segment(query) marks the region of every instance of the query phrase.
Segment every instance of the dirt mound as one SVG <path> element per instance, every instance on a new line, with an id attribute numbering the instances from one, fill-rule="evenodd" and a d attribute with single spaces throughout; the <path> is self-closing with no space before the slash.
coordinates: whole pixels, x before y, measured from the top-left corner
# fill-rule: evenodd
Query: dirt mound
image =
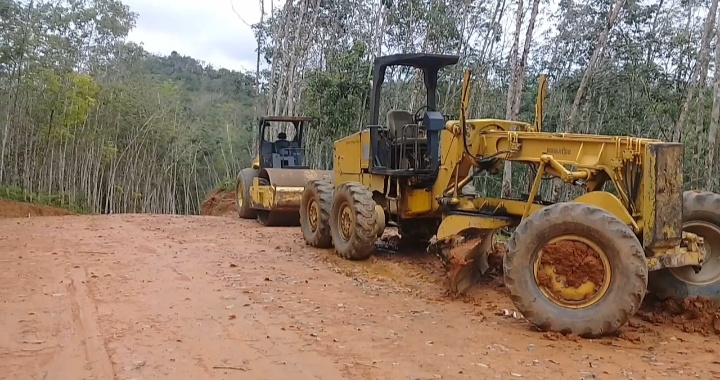
<path id="1" fill-rule="evenodd" d="M 694 298 L 686 298 L 681 300 L 671 299 L 661 301 L 649 296 L 642 308 L 637 314 L 644 321 L 657 325 L 665 325 L 672 326 L 688 333 L 697 333 L 705 336 L 716 335 L 720 335 L 720 308 L 710 300 L 702 297 Z"/>
<path id="2" fill-rule="evenodd" d="M 33 204 L 13 201 L 9 200 L 0 200 L 0 218 L 14 218 L 25 217 L 48 216 L 54 216 L 73 215 L 73 213 L 66 209 L 50 206 Z"/>
<path id="3" fill-rule="evenodd" d="M 211 192 L 208 195 L 201 205 L 200 210 L 201 215 L 216 216 L 229 216 L 235 213 L 235 191 L 228 191 L 220 189 L 216 189 Z"/>

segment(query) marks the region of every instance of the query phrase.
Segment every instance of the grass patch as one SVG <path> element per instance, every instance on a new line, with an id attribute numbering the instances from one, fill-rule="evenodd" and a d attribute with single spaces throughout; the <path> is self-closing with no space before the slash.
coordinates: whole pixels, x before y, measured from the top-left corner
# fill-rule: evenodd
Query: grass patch
<path id="1" fill-rule="evenodd" d="M 218 188 L 221 190 L 229 192 L 234 191 L 235 191 L 236 183 L 236 179 L 232 178 L 226 178 L 219 184 Z"/>
<path id="2" fill-rule="evenodd" d="M 0 186 L 0 199 L 5 199 L 20 202 L 33 203 L 31 204 L 50 206 L 66 209 L 77 214 L 91 214 L 92 211 L 84 199 L 74 199 L 67 195 L 63 195 L 65 196 L 31 192 L 26 191 L 18 187 Z"/>

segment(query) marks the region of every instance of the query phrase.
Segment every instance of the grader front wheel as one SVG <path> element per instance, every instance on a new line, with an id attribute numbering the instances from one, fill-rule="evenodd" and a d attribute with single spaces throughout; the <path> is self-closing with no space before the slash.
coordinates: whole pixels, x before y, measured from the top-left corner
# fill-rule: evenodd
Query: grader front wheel
<path id="1" fill-rule="evenodd" d="M 316 180 L 307 183 L 302 194 L 300 212 L 300 221 L 302 233 L 306 243 L 313 247 L 322 248 L 328 248 L 332 247 L 332 237 L 330 233 L 329 219 L 332 207 L 333 193 L 333 186 L 329 181 Z"/>
<path id="2" fill-rule="evenodd" d="M 376 204 L 372 197 L 372 192 L 360 183 L 349 182 L 342 184 L 335 189 L 330 217 L 330 230 L 333 244 L 339 256 L 352 260 L 362 260 L 367 258 L 373 253 L 378 229 L 378 222 L 376 214 Z"/>
<path id="3" fill-rule="evenodd" d="M 503 260 L 505 283 L 514 304 L 527 320 L 541 330 L 575 334 L 583 336 L 599 336 L 613 332 L 626 323 L 639 307 L 643 299 L 647 285 L 648 271 L 642 246 L 630 228 L 616 217 L 604 210 L 594 206 L 568 202 L 546 207 L 522 221 L 508 243 L 508 251 Z"/>

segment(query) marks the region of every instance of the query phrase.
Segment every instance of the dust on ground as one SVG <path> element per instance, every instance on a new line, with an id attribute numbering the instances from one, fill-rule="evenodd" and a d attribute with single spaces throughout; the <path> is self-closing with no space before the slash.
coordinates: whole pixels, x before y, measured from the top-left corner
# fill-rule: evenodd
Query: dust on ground
<path id="1" fill-rule="evenodd" d="M 655 325 L 636 317 L 615 337 L 588 339 L 538 332 L 514 312 L 497 276 L 490 275 L 461 300 L 448 299 L 444 268 L 438 259 L 419 249 L 396 252 L 377 251 L 370 261 L 340 260 L 332 251 L 307 248 L 298 229 L 261 227 L 255 221 L 211 216 L 115 215 L 0 219 L 0 297 L 4 302 L 0 330 L 0 379 L 286 379 L 289 373 L 295 379 L 464 379 L 468 378 L 603 379 L 711 378 L 720 376 L 720 363 L 716 359 L 720 344 L 718 337 L 686 332 L 666 324 Z"/>
<path id="2" fill-rule="evenodd" d="M 220 189 L 215 189 L 208 194 L 206 198 L 202 203 L 200 209 L 200 215 L 217 216 L 229 216 L 235 214 L 235 204 L 236 200 L 234 191 L 228 191 Z"/>
<path id="3" fill-rule="evenodd" d="M 0 218 L 15 218 L 24 217 L 47 216 L 53 216 L 72 215 L 73 213 L 66 209 L 51 206 L 39 205 L 8 200 L 0 199 Z"/>

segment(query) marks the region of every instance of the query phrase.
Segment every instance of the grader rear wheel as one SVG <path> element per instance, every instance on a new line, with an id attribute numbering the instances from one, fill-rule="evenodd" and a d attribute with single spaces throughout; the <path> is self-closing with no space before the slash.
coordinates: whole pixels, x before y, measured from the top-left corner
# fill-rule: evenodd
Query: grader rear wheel
<path id="1" fill-rule="evenodd" d="M 378 223 L 375 208 L 376 204 L 372 197 L 372 192 L 360 183 L 348 182 L 342 184 L 335 189 L 330 217 L 330 228 L 333 244 L 338 255 L 344 258 L 352 260 L 361 260 L 366 259 L 374 252 L 374 244 L 377 237 Z"/>
<path id="2" fill-rule="evenodd" d="M 671 268 L 650 272 L 649 290 L 659 298 L 680 298 L 701 296 L 720 302 L 720 194 L 702 191 L 686 191 L 683 195 L 683 231 L 694 233 L 703 238 L 708 257 L 700 271 L 696 273 L 692 267 Z"/>
<path id="3" fill-rule="evenodd" d="M 315 181 L 309 181 L 306 185 L 302 195 L 300 211 L 300 221 L 302 233 L 305 240 L 308 245 L 319 248 L 328 248 L 332 247 L 332 238 L 329 223 L 333 197 L 333 185 L 327 181 L 317 180 Z"/>
<path id="4" fill-rule="evenodd" d="M 251 219 L 256 218 L 257 215 L 255 210 L 250 207 L 250 188 L 252 184 L 253 178 L 257 176 L 257 170 L 247 168 L 240 171 L 238 174 L 236 185 L 236 197 L 235 202 L 236 210 L 240 218 L 247 219 Z"/>
<path id="5" fill-rule="evenodd" d="M 512 301 L 527 320 L 541 330 L 576 334 L 582 336 L 599 336 L 614 332 L 625 323 L 638 309 L 643 299 L 647 285 L 648 271 L 642 246 L 630 228 L 612 214 L 595 206 L 569 202 L 548 206 L 527 218 L 517 227 L 508 244 L 508 251 L 503 260 L 505 283 L 510 292 Z"/>

